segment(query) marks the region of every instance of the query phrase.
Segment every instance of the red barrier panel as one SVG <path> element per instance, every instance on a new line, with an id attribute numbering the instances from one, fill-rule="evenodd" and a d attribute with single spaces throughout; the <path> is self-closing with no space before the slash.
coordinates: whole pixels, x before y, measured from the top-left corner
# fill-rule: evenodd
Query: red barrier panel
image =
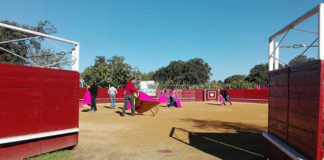
<path id="1" fill-rule="evenodd" d="M 237 90 L 229 89 L 228 92 L 232 101 L 249 102 L 267 103 L 268 99 L 268 89 L 264 89 L 260 90 L 256 89 L 247 89 Z M 202 101 L 207 100 L 205 101 L 214 100 L 218 100 L 218 90 L 214 89 L 177 89 L 178 97 L 181 101 Z M 96 101 L 96 102 L 101 103 L 105 103 L 110 102 L 110 98 L 107 92 L 108 88 L 99 88 L 98 91 L 98 95 Z M 116 97 L 117 102 L 124 102 L 124 95 L 125 89 L 119 88 Z M 85 91 L 85 88 L 81 88 L 79 92 L 79 98 L 82 99 L 84 95 Z M 157 89 L 157 91 L 156 96 L 152 97 L 156 99 L 161 95 L 162 89 Z M 167 95 L 169 95 L 170 89 L 167 90 Z"/>
<path id="2" fill-rule="evenodd" d="M 227 89 L 231 101 L 244 102 L 248 102 L 267 103 L 268 101 L 268 89 L 261 89 L 263 90 L 255 89 L 229 89 L 228 91 Z M 219 98 L 219 91 L 222 91 L 220 90 L 212 89 L 209 89 L 205 90 L 206 97 L 205 100 L 207 101 L 214 100 L 218 100 Z"/>
<path id="3" fill-rule="evenodd" d="M 234 101 L 246 102 L 250 102 L 267 103 L 268 101 L 269 93 L 268 89 L 259 90 L 257 89 L 229 89 L 228 92 L 229 95 L 231 100 Z"/>
<path id="4" fill-rule="evenodd" d="M 308 159 L 320 160 L 323 158 L 322 133 L 323 128 L 322 124 L 323 120 L 323 101 L 324 61 L 313 61 L 295 66 L 273 71 L 270 72 L 270 90 L 268 130 L 269 133 L 264 134 L 269 141 L 268 155 L 270 159 L 277 159 L 277 157 L 290 157 L 284 159 L 295 159 L 295 152 L 290 152 L 290 154 L 284 153 L 293 150 L 297 151 Z M 289 146 L 277 145 L 283 143 Z M 276 138 L 271 138 L 273 134 Z M 280 143 L 277 141 L 283 141 Z"/>
<path id="5" fill-rule="evenodd" d="M 79 115 L 78 104 L 79 73 L 71 71 L 49 69 L 5 64 L 0 64 L 0 123 L 0 159 L 20 159 L 60 149 L 77 145 L 78 135 L 78 113 Z"/>
<path id="6" fill-rule="evenodd" d="M 203 101 L 204 99 L 204 89 L 177 89 L 178 97 L 181 101 Z M 110 102 L 110 97 L 107 92 L 108 92 L 108 89 L 106 88 L 99 88 L 98 90 L 98 94 L 96 100 L 96 102 L 101 103 L 105 103 Z M 116 98 L 117 102 L 124 102 L 124 95 L 125 89 L 121 88 L 117 89 L 118 93 L 117 92 Z M 81 88 L 79 91 L 79 99 L 81 100 L 83 97 L 85 93 L 86 88 Z M 153 98 L 158 99 L 162 91 L 162 89 L 157 89 L 157 91 L 156 96 L 153 96 Z M 168 90 L 167 93 L 169 95 L 170 90 Z"/>
<path id="7" fill-rule="evenodd" d="M 204 89 L 196 89 L 196 93 L 195 98 L 196 96 L 196 101 L 204 101 Z"/>

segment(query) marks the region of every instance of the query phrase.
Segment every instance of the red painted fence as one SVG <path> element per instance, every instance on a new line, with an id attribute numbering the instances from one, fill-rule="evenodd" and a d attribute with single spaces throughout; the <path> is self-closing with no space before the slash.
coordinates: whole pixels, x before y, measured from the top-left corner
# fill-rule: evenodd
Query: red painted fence
<path id="1" fill-rule="evenodd" d="M 244 102 L 248 102 L 267 103 L 268 101 L 268 89 L 264 89 L 260 90 L 256 89 L 249 89 L 239 90 L 230 89 L 228 92 L 230 96 L 231 100 L 236 101 Z M 218 100 L 219 93 L 219 90 L 213 89 L 177 89 L 178 97 L 181 101 L 203 101 Z M 109 90 L 106 88 L 101 88 L 99 89 L 98 90 L 98 95 L 96 101 L 100 103 L 103 102 L 110 102 L 110 98 L 107 92 Z M 116 90 L 118 90 L 118 94 L 116 96 L 117 102 L 123 102 L 124 100 L 124 95 L 125 89 L 120 88 Z M 79 98 L 82 99 L 84 95 L 86 89 L 85 88 L 81 88 L 79 92 Z M 157 94 L 154 98 L 158 98 L 162 90 L 163 89 L 157 89 Z M 167 94 L 169 95 L 169 89 Z"/>
<path id="2" fill-rule="evenodd" d="M 268 134 L 266 131 L 263 135 L 269 140 L 268 149 L 268 153 L 269 159 L 280 159 L 284 160 L 295 159 L 300 155 L 290 151 L 294 150 L 308 159 L 318 160 L 322 160 L 323 156 L 323 149 L 322 132 L 323 128 L 322 124 L 323 118 L 323 100 L 324 65 L 324 61 L 314 61 L 270 72 L 270 94 L 269 107 Z"/>
<path id="3" fill-rule="evenodd" d="M 78 113 L 79 115 L 78 104 L 79 73 L 71 71 L 57 70 L 4 64 L 0 64 L 0 125 L 0 159 L 10 160 L 13 159 L 21 159 L 60 149 L 77 145 L 78 141 Z"/>

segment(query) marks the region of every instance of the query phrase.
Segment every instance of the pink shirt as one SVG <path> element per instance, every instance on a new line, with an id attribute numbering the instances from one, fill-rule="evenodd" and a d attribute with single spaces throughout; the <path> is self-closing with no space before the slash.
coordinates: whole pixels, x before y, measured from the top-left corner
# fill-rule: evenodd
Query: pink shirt
<path id="1" fill-rule="evenodd" d="M 171 97 L 175 97 L 178 96 L 176 91 L 174 89 L 171 93 Z"/>

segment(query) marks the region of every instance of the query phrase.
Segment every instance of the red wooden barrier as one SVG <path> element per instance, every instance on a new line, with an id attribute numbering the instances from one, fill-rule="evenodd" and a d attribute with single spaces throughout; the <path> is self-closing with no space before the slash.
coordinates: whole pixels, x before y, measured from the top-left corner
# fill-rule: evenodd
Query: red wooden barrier
<path id="1" fill-rule="evenodd" d="M 78 103 L 79 73 L 71 71 L 57 70 L 4 64 L 0 64 L 0 125 L 0 159 L 20 159 L 60 149 L 77 145 L 78 141 Z"/>
<path id="2" fill-rule="evenodd" d="M 256 89 L 245 89 L 239 90 L 229 89 L 228 92 L 232 101 L 248 102 L 267 103 L 268 99 L 268 89 L 264 89 L 260 90 Z M 219 96 L 218 90 L 214 89 L 177 89 L 178 97 L 181 101 L 203 101 L 218 100 L 218 96 Z M 96 102 L 101 103 L 105 103 L 110 102 L 110 98 L 107 92 L 108 88 L 99 88 L 98 91 L 98 95 L 96 101 Z M 124 95 L 125 89 L 119 87 L 117 96 L 116 97 L 117 102 L 124 102 Z M 86 89 L 82 87 L 79 91 L 79 98 L 82 99 L 84 95 Z M 160 95 L 162 89 L 157 89 L 157 94 L 153 98 L 157 99 Z M 170 90 L 167 90 L 167 94 L 169 95 Z"/>
<path id="3" fill-rule="evenodd" d="M 270 90 L 269 113 L 269 119 L 268 132 L 276 137 L 293 149 L 309 159 L 319 160 L 322 159 L 322 137 L 323 91 L 324 65 L 324 61 L 314 61 L 311 62 L 288 68 L 277 70 L 270 72 Z M 283 159 L 293 159 L 276 146 L 272 144 L 269 144 L 268 153 L 270 159 L 276 159 L 279 157 L 286 157 Z M 269 142 L 274 143 L 270 138 Z"/>
<path id="4" fill-rule="evenodd" d="M 263 90 L 255 89 L 230 89 L 228 90 L 227 90 L 230 97 L 231 101 L 242 102 L 250 102 L 263 103 L 267 103 L 268 101 L 268 89 L 261 89 Z M 213 100 L 218 100 L 219 95 L 219 91 L 222 91 L 220 90 L 212 89 L 208 89 L 204 91 L 206 96 L 205 99 L 206 101 Z"/>
<path id="5" fill-rule="evenodd" d="M 178 97 L 181 101 L 203 101 L 204 99 L 204 89 L 177 89 Z M 99 88 L 98 91 L 98 95 L 96 99 L 96 102 L 101 103 L 105 103 L 110 102 L 110 97 L 107 92 L 109 90 L 106 88 Z M 124 102 L 124 94 L 125 90 L 126 89 L 121 88 L 117 89 L 118 93 L 117 92 L 116 98 L 117 102 Z M 81 88 L 79 91 L 79 99 L 82 99 L 84 95 L 86 89 L 85 88 Z M 157 89 L 157 94 L 153 98 L 157 99 L 159 97 L 162 90 L 163 89 Z M 169 89 L 167 93 L 169 96 Z"/>
<path id="6" fill-rule="evenodd" d="M 261 89 L 263 90 L 255 89 L 229 89 L 228 92 L 229 95 L 231 100 L 233 101 L 248 102 L 266 103 L 268 102 L 269 93 L 268 89 Z"/>

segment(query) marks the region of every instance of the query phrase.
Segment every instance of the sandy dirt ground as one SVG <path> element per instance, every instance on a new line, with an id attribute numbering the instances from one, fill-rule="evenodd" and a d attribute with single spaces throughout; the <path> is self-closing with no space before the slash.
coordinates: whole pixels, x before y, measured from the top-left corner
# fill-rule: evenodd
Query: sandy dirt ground
<path id="1" fill-rule="evenodd" d="M 265 141 L 262 137 L 261 132 L 266 130 L 267 126 L 267 105 L 263 104 L 241 103 L 235 103 L 231 106 L 222 107 L 215 102 L 202 103 L 193 102 L 191 103 L 183 103 L 183 109 L 173 108 L 159 107 L 159 113 L 155 116 L 141 115 L 121 117 L 117 112 L 121 110 L 122 104 L 117 104 L 117 109 L 114 110 L 109 108 L 110 104 L 98 104 L 99 113 L 80 112 L 80 127 L 79 144 L 76 150 L 71 153 L 68 159 L 75 160 L 203 160 L 226 159 L 230 160 L 235 159 L 249 160 L 254 159 L 264 159 L 266 145 Z"/>

